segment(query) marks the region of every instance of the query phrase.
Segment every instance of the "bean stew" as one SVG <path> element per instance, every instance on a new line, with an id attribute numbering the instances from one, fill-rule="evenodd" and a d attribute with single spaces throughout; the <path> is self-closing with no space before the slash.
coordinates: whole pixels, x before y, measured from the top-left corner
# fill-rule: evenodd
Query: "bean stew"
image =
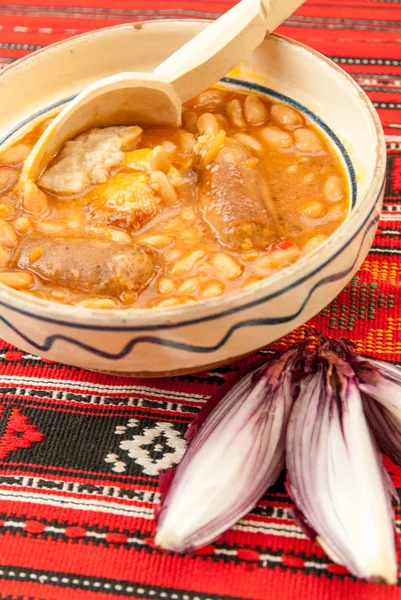
<path id="1" fill-rule="evenodd" d="M 67 142 L 36 183 L 20 181 L 21 168 L 32 147 L 50 121 L 42 121 L 27 136 L 0 153 L 0 283 L 44 299 L 95 309 L 171 307 L 194 303 L 240 290 L 277 272 L 319 247 L 347 217 L 350 201 L 349 183 L 344 168 L 330 143 L 308 118 L 290 106 L 262 96 L 213 87 L 186 104 L 181 128 L 161 126 L 120 126 L 92 129 Z"/>

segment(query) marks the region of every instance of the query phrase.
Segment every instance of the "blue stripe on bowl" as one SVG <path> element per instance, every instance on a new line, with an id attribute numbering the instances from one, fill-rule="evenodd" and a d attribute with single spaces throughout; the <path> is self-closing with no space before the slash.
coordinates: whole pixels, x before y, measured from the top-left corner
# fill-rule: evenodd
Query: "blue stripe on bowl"
<path id="1" fill-rule="evenodd" d="M 12 136 L 21 129 L 27 125 L 34 120 L 47 113 L 52 111 L 57 108 L 73 100 L 77 95 L 73 95 L 48 106 L 45 108 L 32 114 L 28 117 L 21 121 L 4 135 L 0 140 L 0 146 L 6 142 Z"/>
<path id="2" fill-rule="evenodd" d="M 230 327 L 226 334 L 216 344 L 209 346 L 203 346 L 185 343 L 149 335 L 134 337 L 117 353 L 107 352 L 66 335 L 56 334 L 47 337 L 43 344 L 38 343 L 24 334 L 1 315 L 0 320 L 22 339 L 31 346 L 40 352 L 48 352 L 56 342 L 63 341 L 104 359 L 111 360 L 119 360 L 126 357 L 139 344 L 148 343 L 195 354 L 207 354 L 215 352 L 225 345 L 235 331 L 245 328 L 267 326 L 289 323 L 298 317 L 306 307 L 314 292 L 321 287 L 345 277 L 353 271 L 358 260 L 365 238 L 378 221 L 380 215 L 376 215 L 368 223 L 363 236 L 355 259 L 351 265 L 346 269 L 337 273 L 324 277 L 314 284 L 297 310 L 292 314 L 280 317 L 271 317 L 252 319 L 239 322 Z M 163 330 L 165 326 L 154 327 Z"/>

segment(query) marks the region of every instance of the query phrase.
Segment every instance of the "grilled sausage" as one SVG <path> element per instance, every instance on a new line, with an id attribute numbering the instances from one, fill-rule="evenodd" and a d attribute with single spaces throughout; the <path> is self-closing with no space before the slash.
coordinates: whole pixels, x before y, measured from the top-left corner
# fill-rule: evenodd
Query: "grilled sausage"
<path id="1" fill-rule="evenodd" d="M 236 141 L 229 139 L 220 151 L 215 160 L 204 172 L 200 201 L 205 219 L 215 232 L 220 242 L 234 250 L 239 251 L 251 243 L 255 247 L 260 247 L 264 248 L 280 237 L 280 226 L 276 217 L 274 205 L 270 196 L 269 189 L 258 160 L 247 147 Z"/>
<path id="2" fill-rule="evenodd" d="M 17 250 L 13 260 L 15 267 L 29 270 L 43 279 L 59 285 L 94 294 L 112 295 L 118 297 L 122 292 L 129 291 L 138 293 L 150 282 L 155 270 L 155 266 L 152 255 L 141 249 L 119 244 L 89 239 L 56 239 L 36 237 L 24 239 Z"/>

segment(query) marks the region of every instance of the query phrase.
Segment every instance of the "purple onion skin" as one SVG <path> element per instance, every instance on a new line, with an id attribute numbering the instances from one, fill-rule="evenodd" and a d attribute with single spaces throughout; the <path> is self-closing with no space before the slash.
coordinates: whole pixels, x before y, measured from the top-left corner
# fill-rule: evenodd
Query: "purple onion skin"
<path id="1" fill-rule="evenodd" d="M 287 433 L 287 447 L 288 491 L 302 515 L 303 526 L 333 560 L 345 566 L 355 576 L 370 580 L 395 583 L 397 579 L 397 567 L 395 547 L 395 532 L 389 483 L 378 451 L 363 413 L 362 401 L 354 371 L 326 342 L 318 350 L 317 372 L 311 374 L 301 383 L 299 395 L 295 402 L 289 421 Z"/>
<path id="2" fill-rule="evenodd" d="M 396 418 L 391 412 L 378 402 L 369 396 L 363 395 L 363 402 L 365 415 L 373 432 L 379 446 L 381 450 L 391 458 L 396 464 L 401 465 L 401 420 Z"/>
<path id="3" fill-rule="evenodd" d="M 346 355 L 356 374 L 360 391 L 362 392 L 365 415 L 381 450 L 386 454 L 396 463 L 401 465 L 401 370 L 394 366 L 377 360 L 362 358 L 348 348 Z"/>
<path id="4" fill-rule="evenodd" d="M 244 375 L 209 401 L 196 420 L 189 433 L 189 445 L 179 465 L 161 476 L 162 499 L 156 519 L 156 544 L 166 549 L 178 552 L 189 552 L 212 542 L 252 509 L 270 486 L 274 484 L 284 467 L 285 436 L 288 419 L 293 400 L 292 376 L 296 369 L 300 354 L 299 348 L 295 348 Z"/>

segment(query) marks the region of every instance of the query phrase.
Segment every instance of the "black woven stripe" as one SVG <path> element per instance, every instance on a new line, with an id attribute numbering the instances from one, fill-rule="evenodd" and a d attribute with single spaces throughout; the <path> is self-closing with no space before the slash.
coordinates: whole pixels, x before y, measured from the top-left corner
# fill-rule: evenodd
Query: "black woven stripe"
<path id="1" fill-rule="evenodd" d="M 401 256 L 401 248 L 395 248 L 391 246 L 374 245 L 372 248 L 371 252 L 376 252 L 382 254 L 386 254 L 390 255 L 395 254 L 400 254 Z"/>
<path id="2" fill-rule="evenodd" d="M 156 599 L 161 598 L 165 600 L 193 600 L 198 597 L 201 600 L 245 600 L 244 597 L 199 593 L 194 590 L 189 590 L 177 589 L 148 585 L 124 580 L 120 581 L 106 578 L 99 578 L 91 576 L 75 575 L 77 574 L 54 571 L 46 571 L 35 569 L 23 569 L 19 567 L 8 566 L 0 568 L 0 578 L 4 580 L 13 581 L 26 581 L 37 582 L 65 589 L 79 589 L 87 591 L 106 593 L 138 598 L 148 598 L 151 596 Z"/>
<path id="3" fill-rule="evenodd" d="M 398 110 L 401 109 L 401 102 L 376 102 L 376 101 L 372 104 L 376 107 L 374 108 L 389 109 L 394 109 Z"/>
<path id="4" fill-rule="evenodd" d="M 360 78 L 373 79 L 377 79 L 379 83 L 383 83 L 387 81 L 401 80 L 401 73 L 395 74 L 397 73 L 375 73 L 369 72 L 349 71 L 353 78 L 357 79 Z"/>
<path id="5" fill-rule="evenodd" d="M 296 15 L 292 15 L 289 20 L 296 22 L 309 22 L 313 23 L 317 21 L 320 23 L 347 24 L 354 26 L 354 24 L 367 25 L 367 26 L 374 25 L 387 26 L 385 25 L 401 27 L 401 24 L 399 20 L 384 20 L 364 19 L 342 18 L 314 16 Z"/>
<path id="6" fill-rule="evenodd" d="M 179 8 L 173 9 L 152 10 L 142 9 L 134 10 L 91 7 L 92 8 L 78 7 L 45 6 L 45 8 L 33 6 L 15 5 L 2 5 L 0 8 L 0 14 L 15 14 L 27 16 L 41 16 L 63 18 L 69 18 L 73 16 L 80 16 L 95 19 L 125 19 L 130 20 L 144 17 L 147 18 L 161 18 L 170 17 L 178 15 L 193 17 L 210 18 L 212 19 L 220 17 L 221 13 Z"/>
<path id="7" fill-rule="evenodd" d="M 41 464 L 32 464 L 26 465 L 20 464 L 17 466 L 12 466 L 13 471 L 18 470 L 18 474 L 14 477 L 25 476 L 25 473 L 35 477 L 43 476 L 64 477 L 68 476 L 86 480 L 91 484 L 95 486 L 99 484 L 92 483 L 94 480 L 107 481 L 110 488 L 110 481 L 113 481 L 116 487 L 120 484 L 125 484 L 141 486 L 141 488 L 153 488 L 157 491 L 159 486 L 158 477 L 147 476 L 146 481 L 142 478 L 129 473 L 125 473 L 120 475 L 113 473 L 111 477 L 109 472 L 96 471 L 92 473 L 79 473 L 67 467 L 61 469 L 46 465 L 44 470 Z M 10 465 L 5 462 L 0 465 L 0 484 L 3 476 L 2 471 L 9 473 L 10 469 Z"/>
<path id="8" fill-rule="evenodd" d="M 7 595 L 5 596 L 0 593 L 0 600 L 47 600 L 43 597 L 37 597 L 36 599 L 32 596 L 24 596 L 18 595 L 20 596 L 15 596 Z"/>
<path id="9" fill-rule="evenodd" d="M 102 415 L 94 414 L 89 415 L 93 417 L 105 418 L 109 417 L 122 418 L 127 417 L 145 420 L 146 419 L 152 420 L 156 418 L 162 418 L 166 419 L 167 416 L 164 411 L 149 412 L 145 410 L 135 410 L 134 406 L 121 407 L 118 409 L 106 409 L 102 410 Z M 49 404 L 40 401 L 39 397 L 33 396 L 26 398 L 22 398 L 18 397 L 14 398 L 12 394 L 0 397 L 0 403 L 15 399 L 15 403 L 8 402 L 12 405 L 23 404 L 31 408 L 37 409 L 44 408 L 49 408 Z M 101 406 L 97 405 L 90 405 L 80 406 L 78 405 L 73 408 L 78 417 L 82 414 L 84 417 L 88 411 L 92 412 L 101 410 Z M 193 419 L 197 411 L 188 415 L 182 414 L 178 414 L 174 415 L 174 420 L 179 423 L 186 424 L 190 423 Z M 54 413 L 61 412 L 67 407 L 56 404 L 51 405 Z M 91 410 L 91 406 L 94 408 Z"/>
<path id="10" fill-rule="evenodd" d="M 304 23 L 299 21 L 294 22 L 290 20 L 285 22 L 285 26 L 300 28 L 314 29 L 335 30 L 339 30 L 343 31 L 347 30 L 356 31 L 384 31 L 390 33 L 397 33 L 401 31 L 401 27 L 388 27 L 372 26 L 353 24 L 344 25 L 333 23 L 331 24 L 315 22 L 317 23 L 308 22 Z"/>
<path id="11" fill-rule="evenodd" d="M 399 92 L 397 89 L 386 87 L 386 85 L 380 86 L 374 86 L 367 84 L 359 83 L 359 84 L 364 90 L 364 91 L 372 93 L 391 94 L 399 94 Z"/>
<path id="12" fill-rule="evenodd" d="M 15 400 L 19 403 L 31 405 L 35 402 L 35 408 L 46 408 L 50 406 L 56 410 L 71 409 L 71 402 L 75 402 L 74 411 L 85 413 L 90 410 L 102 411 L 107 416 L 133 416 L 139 418 L 150 418 L 165 417 L 167 412 L 178 412 L 174 416 L 176 420 L 186 423 L 196 415 L 200 409 L 196 406 L 185 405 L 166 399 L 161 398 L 154 400 L 133 397 L 134 391 L 128 398 L 132 401 L 127 404 L 127 398 L 118 398 L 105 395 L 68 393 L 50 390 L 35 390 L 30 387 L 25 393 L 21 382 L 21 387 L 0 387 L 0 400 Z M 53 401 L 50 405 L 44 401 L 39 400 L 43 398 Z"/>
<path id="13" fill-rule="evenodd" d="M 328 8 L 333 9 L 333 3 L 322 3 L 308 2 L 308 7 L 318 7 L 319 9 L 324 8 Z M 360 10 L 362 6 L 353 4 L 348 4 L 342 5 L 347 8 L 352 8 Z M 399 4 L 399 0 L 380 0 L 380 3 Z M 369 6 L 369 10 L 383 10 L 383 7 L 379 6 Z M 365 2 L 369 2 L 377 4 L 379 0 L 365 0 Z M 393 8 L 398 9 L 398 6 L 393 7 L 389 6 L 391 7 L 386 7 L 387 10 Z"/>
<path id="14" fill-rule="evenodd" d="M 392 66 L 401 66 L 401 61 L 397 58 L 390 58 L 356 57 L 350 57 L 336 56 L 330 55 L 329 58 L 333 61 L 339 64 L 356 65 L 369 65 Z"/>
<path id="15" fill-rule="evenodd" d="M 43 48 L 44 46 L 33 44 L 10 43 L 8 43 L 2 42 L 4 43 L 0 43 L 0 49 L 16 50 L 31 51 L 35 51 Z"/>
<path id="16" fill-rule="evenodd" d="M 7 383 L 0 379 L 0 397 L 21 396 L 35 398 L 47 398 L 57 400 L 68 405 L 71 401 L 78 402 L 85 402 L 89 404 L 105 406 L 113 404 L 117 406 L 140 406 L 148 409 L 153 408 L 165 409 L 167 405 L 171 406 L 171 410 L 175 410 L 179 407 L 184 412 L 196 413 L 198 409 L 195 404 L 202 404 L 206 398 L 198 394 L 183 394 L 177 393 L 172 390 L 155 389 L 153 393 L 149 387 L 141 390 L 138 384 L 137 389 L 121 386 L 116 386 L 114 395 L 108 390 L 95 389 L 85 386 L 85 382 L 62 382 L 65 387 L 70 389 L 64 390 L 60 389 L 62 383 L 51 378 L 43 380 L 50 386 L 43 390 L 43 383 L 41 387 L 36 387 L 34 381 L 29 381 L 29 376 L 27 376 L 28 381 L 22 380 L 18 383 L 9 379 Z M 194 404 L 185 404 L 186 400 L 194 403 Z M 52 385 L 57 389 L 52 389 Z"/>

